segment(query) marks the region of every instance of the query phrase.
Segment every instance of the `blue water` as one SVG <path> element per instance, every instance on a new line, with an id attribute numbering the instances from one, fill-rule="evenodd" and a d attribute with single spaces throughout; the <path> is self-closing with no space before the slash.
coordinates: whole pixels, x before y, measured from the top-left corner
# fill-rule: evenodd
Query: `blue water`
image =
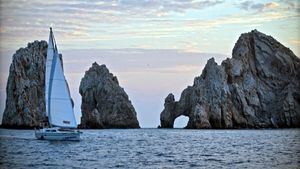
<path id="1" fill-rule="evenodd" d="M 30 130 L 14 130 L 0 129 L 0 168 L 300 168 L 300 129 L 260 130 L 195 130 L 173 129 L 129 129 L 83 130 L 82 140 L 78 142 L 41 141 L 34 138 L 34 131 Z"/>

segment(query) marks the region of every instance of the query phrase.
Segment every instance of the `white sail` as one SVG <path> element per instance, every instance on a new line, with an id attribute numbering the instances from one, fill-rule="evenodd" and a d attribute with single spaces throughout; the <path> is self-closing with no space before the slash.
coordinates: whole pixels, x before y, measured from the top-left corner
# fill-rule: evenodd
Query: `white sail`
<path id="1" fill-rule="evenodd" d="M 50 35 L 49 39 L 47 55 L 46 72 L 46 80 L 45 78 L 46 86 L 45 93 L 46 99 L 46 109 L 49 121 L 52 126 L 64 127 L 71 128 L 76 128 L 77 126 L 73 110 L 72 103 L 67 82 L 64 76 L 63 71 L 62 65 L 55 42 L 53 34 L 50 28 Z"/>
<path id="2" fill-rule="evenodd" d="M 50 73 L 51 69 L 52 61 L 54 54 L 54 41 L 52 31 L 50 28 L 50 33 L 48 43 L 47 53 L 46 64 L 45 82 L 45 92 L 46 114 L 47 118 L 49 116 L 48 113 L 49 113 L 48 110 L 48 102 L 49 86 Z"/>

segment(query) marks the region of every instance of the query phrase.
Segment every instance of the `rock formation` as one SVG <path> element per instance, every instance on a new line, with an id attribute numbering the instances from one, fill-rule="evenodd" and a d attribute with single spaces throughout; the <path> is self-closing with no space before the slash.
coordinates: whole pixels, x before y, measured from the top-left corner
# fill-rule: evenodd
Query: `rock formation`
<path id="1" fill-rule="evenodd" d="M 176 118 L 181 115 L 188 116 L 189 120 L 186 128 L 269 128 L 300 127 L 300 60 L 292 51 L 281 44 L 271 37 L 254 30 L 241 35 L 234 47 L 232 54 L 232 58 L 224 60 L 221 65 L 218 65 L 213 58 L 208 61 L 201 75 L 195 78 L 193 86 L 187 87 L 182 93 L 179 101 L 175 101 L 173 94 L 169 94 L 165 100 L 165 107 L 160 116 L 161 124 L 161 128 L 172 128 Z"/>
<path id="2" fill-rule="evenodd" d="M 82 101 L 81 110 L 82 108 L 81 128 L 139 128 L 139 124 L 137 119 L 135 110 L 123 88 L 120 87 L 117 78 L 111 74 L 104 64 L 100 66 L 95 62 L 89 70 L 85 72 L 85 74 L 81 81 L 79 91 L 82 97 Z"/>
<path id="3" fill-rule="evenodd" d="M 33 43 L 29 43 L 26 48 L 19 48 L 13 56 L 13 60 L 10 66 L 9 75 L 7 83 L 6 92 L 7 97 L 6 102 L 6 106 L 3 114 L 2 125 L 3 127 L 16 128 L 31 128 L 37 126 L 45 117 L 44 85 L 44 80 L 45 66 L 47 51 L 47 42 L 43 41 L 34 41 Z"/>

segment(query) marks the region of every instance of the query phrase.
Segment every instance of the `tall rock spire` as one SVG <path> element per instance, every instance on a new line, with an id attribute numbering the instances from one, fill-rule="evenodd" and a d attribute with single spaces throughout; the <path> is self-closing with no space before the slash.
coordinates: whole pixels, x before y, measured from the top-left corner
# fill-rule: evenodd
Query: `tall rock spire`
<path id="1" fill-rule="evenodd" d="M 120 87 L 117 78 L 111 74 L 105 65 L 99 65 L 95 62 L 89 70 L 85 72 L 85 74 L 81 81 L 79 91 L 82 97 L 82 103 L 81 107 L 82 113 L 81 123 L 80 127 L 83 128 L 139 128 L 139 123 L 136 116 L 136 112 L 124 89 Z"/>

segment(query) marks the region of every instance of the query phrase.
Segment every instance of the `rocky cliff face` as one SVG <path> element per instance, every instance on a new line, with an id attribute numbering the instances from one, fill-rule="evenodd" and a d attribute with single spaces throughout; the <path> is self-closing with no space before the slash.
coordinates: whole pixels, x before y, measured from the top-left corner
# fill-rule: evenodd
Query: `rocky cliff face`
<path id="1" fill-rule="evenodd" d="M 187 128 L 264 128 L 291 127 L 300 127 L 300 59 L 294 55 L 292 51 L 281 44 L 271 37 L 255 30 L 241 35 L 234 47 L 232 54 L 232 58 L 223 61 L 221 65 L 217 65 L 213 58 L 208 61 L 201 75 L 195 78 L 193 86 L 187 87 L 182 93 L 179 101 L 175 101 L 173 94 L 169 94 L 165 100 L 165 107 L 160 116 L 161 123 L 161 127 L 166 128 L 172 128 L 175 120 L 178 116 L 183 115 L 189 117 Z"/>
<path id="2" fill-rule="evenodd" d="M 26 48 L 19 48 L 13 56 L 13 60 L 10 66 L 9 75 L 6 90 L 7 97 L 6 102 L 6 106 L 3 115 L 2 126 L 12 128 L 31 128 L 37 126 L 45 117 L 44 85 L 44 78 L 45 66 L 47 51 L 47 42 L 43 41 L 37 41 L 28 44 Z"/>
<path id="3" fill-rule="evenodd" d="M 120 87 L 117 78 L 111 74 L 104 64 L 100 66 L 95 62 L 89 70 L 85 72 L 85 74 L 81 81 L 79 91 L 82 97 L 82 101 L 81 110 L 82 108 L 81 128 L 139 128 L 139 124 L 137 119 L 135 110 L 123 88 Z"/>

